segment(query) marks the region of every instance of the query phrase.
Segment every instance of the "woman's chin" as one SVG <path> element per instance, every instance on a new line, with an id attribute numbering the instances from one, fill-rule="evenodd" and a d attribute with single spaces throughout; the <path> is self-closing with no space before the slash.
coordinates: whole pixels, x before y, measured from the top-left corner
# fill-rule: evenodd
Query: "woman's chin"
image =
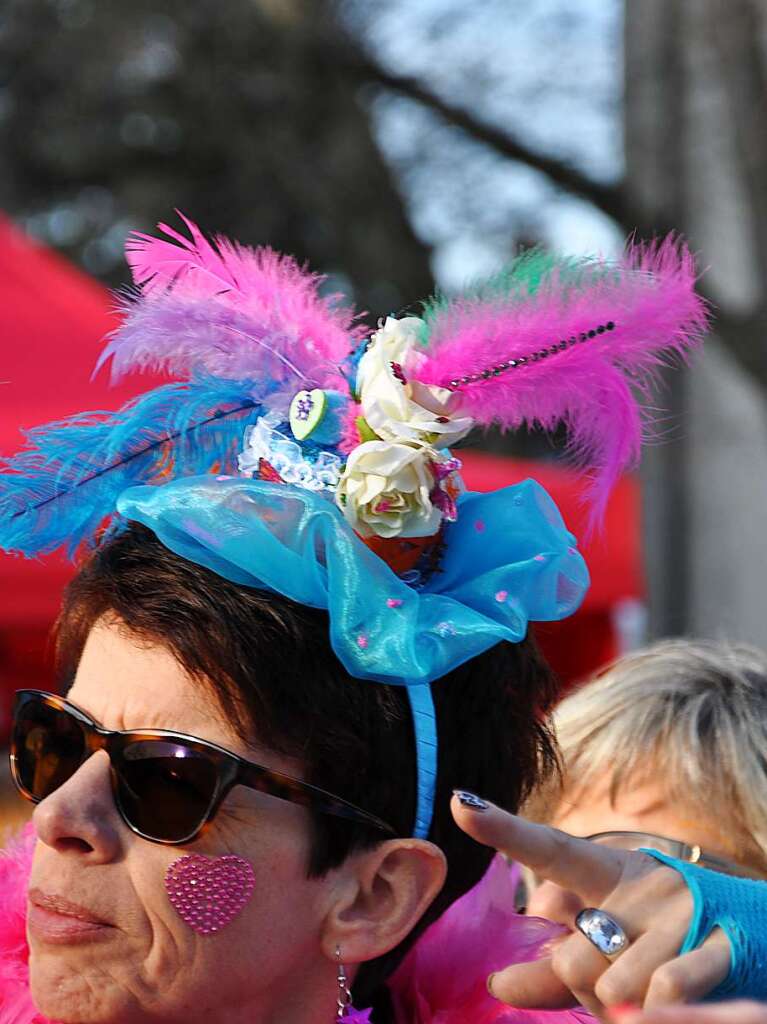
<path id="1" fill-rule="evenodd" d="M 32 951 L 30 958 L 30 991 L 35 1006 L 46 1019 L 63 1024 L 125 1024 L 132 1019 L 126 1007 L 120 1007 L 116 994 L 105 974 L 77 967 L 74 962 L 70 965 L 66 964 L 60 948 L 49 953 Z"/>

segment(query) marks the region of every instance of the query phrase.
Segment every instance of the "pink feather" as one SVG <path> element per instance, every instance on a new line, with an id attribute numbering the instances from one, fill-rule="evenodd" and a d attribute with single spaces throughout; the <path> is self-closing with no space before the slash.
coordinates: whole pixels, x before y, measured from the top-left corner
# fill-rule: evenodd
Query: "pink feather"
<path id="1" fill-rule="evenodd" d="M 98 363 L 97 369 L 111 358 L 113 379 L 130 371 L 152 369 L 185 376 L 200 370 L 229 379 L 283 382 L 290 388 L 346 387 L 339 368 L 364 333 L 350 310 L 338 304 L 338 296 L 320 296 L 318 289 L 324 279 L 301 268 L 295 260 L 265 248 L 252 249 L 220 237 L 210 243 L 195 224 L 180 214 L 191 235 L 186 238 L 164 223 L 158 226 L 171 241 L 138 233 L 129 237 L 125 253 L 141 296 L 124 304 L 125 322 L 111 338 Z"/>
<path id="2" fill-rule="evenodd" d="M 519 867 L 509 865 L 500 855 L 495 857 L 483 879 L 471 890 L 450 906 L 416 943 L 388 982 L 398 1024 L 587 1024 L 595 1019 L 584 1010 L 541 1011 L 508 1007 L 491 998 L 486 987 L 487 976 L 512 964 L 533 961 L 546 954 L 549 941 L 563 933 L 563 928 L 537 918 L 521 916 L 514 912 L 514 894 L 519 877 Z"/>
<path id="3" fill-rule="evenodd" d="M 591 503 L 591 526 L 601 520 L 610 491 L 619 474 L 635 465 L 650 422 L 641 409 L 636 395 L 646 400 L 659 371 L 675 357 L 684 357 L 700 343 L 709 318 L 705 302 L 695 292 L 695 265 L 688 248 L 673 236 L 664 241 L 630 246 L 621 262 L 556 260 L 537 253 L 521 258 L 492 289 L 427 308 L 428 344 L 417 374 L 422 382 L 451 388 L 461 396 L 460 412 L 474 417 L 478 425 L 516 429 L 525 426 L 554 430 L 560 423 L 567 427 L 570 451 L 579 465 L 593 473 L 587 496 Z M 522 365 L 495 372 L 500 364 L 522 359 Z"/>

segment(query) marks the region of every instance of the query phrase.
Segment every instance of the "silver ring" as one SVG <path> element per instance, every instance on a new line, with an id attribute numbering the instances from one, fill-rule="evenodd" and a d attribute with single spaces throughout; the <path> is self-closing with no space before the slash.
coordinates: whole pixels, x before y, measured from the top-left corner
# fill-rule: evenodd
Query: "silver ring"
<path id="1" fill-rule="evenodd" d="M 599 952 L 609 959 L 613 959 L 625 951 L 629 944 L 628 938 L 624 930 L 614 918 L 602 909 L 596 908 L 585 908 L 576 915 L 575 926 L 596 948 Z"/>

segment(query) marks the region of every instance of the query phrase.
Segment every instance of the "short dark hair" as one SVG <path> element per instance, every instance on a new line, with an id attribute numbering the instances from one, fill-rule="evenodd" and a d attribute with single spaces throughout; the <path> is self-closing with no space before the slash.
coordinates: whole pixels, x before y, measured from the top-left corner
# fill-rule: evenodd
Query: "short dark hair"
<path id="1" fill-rule="evenodd" d="M 411 835 L 415 809 L 415 753 L 410 712 L 404 688 L 351 678 L 331 649 L 327 613 L 298 604 L 277 594 L 240 586 L 170 552 L 147 527 L 133 523 L 107 539 L 87 558 L 66 591 L 57 629 L 58 663 L 64 686 L 74 675 L 89 631 L 102 616 L 113 614 L 133 634 L 166 646 L 182 666 L 211 692 L 243 740 L 257 741 L 277 753 L 296 757 L 303 763 L 306 780 L 353 802 L 393 825 L 403 835 Z M 493 852 L 471 841 L 452 821 L 448 804 L 453 787 L 472 790 L 513 811 L 556 763 L 552 741 L 543 717 L 557 694 L 554 677 L 529 636 L 519 644 L 500 643 L 432 684 L 437 714 L 440 750 L 435 813 L 429 838 L 442 848 L 448 860 L 447 883 L 414 932 L 394 951 L 362 967 L 354 986 L 358 1005 L 369 1005 L 416 935 L 483 876 Z M 317 814 L 313 819 L 313 841 L 308 873 L 318 875 L 341 863 L 353 851 L 381 841 L 381 834 L 336 818 Z"/>

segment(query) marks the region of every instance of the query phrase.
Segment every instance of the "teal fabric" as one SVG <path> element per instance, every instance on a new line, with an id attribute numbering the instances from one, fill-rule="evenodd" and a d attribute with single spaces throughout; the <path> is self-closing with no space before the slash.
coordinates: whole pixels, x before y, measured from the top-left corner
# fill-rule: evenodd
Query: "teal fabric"
<path id="1" fill-rule="evenodd" d="M 738 998 L 767 1000 L 767 882 L 731 876 L 676 859 L 650 849 L 641 851 L 679 872 L 690 890 L 694 901 L 694 910 L 689 929 L 680 951 L 680 955 L 698 949 L 715 928 L 721 928 L 729 940 L 731 952 L 731 963 L 728 977 L 705 998 L 711 1001 Z"/>
<path id="2" fill-rule="evenodd" d="M 206 476 L 177 479 L 163 485 L 131 487 L 118 497 L 118 514 L 148 526 L 168 549 L 234 582 L 279 593 L 302 604 L 329 611 L 331 646 L 348 672 L 356 678 L 406 686 L 413 714 L 418 773 L 416 836 L 427 837 L 432 819 L 438 755 L 436 718 L 429 684 L 502 640 L 520 642 L 526 635 L 529 621 L 556 621 L 576 611 L 590 582 L 586 566 L 552 499 L 532 479 L 490 494 L 463 494 L 458 501 L 458 521 L 448 525 L 438 563 L 402 579 L 356 536 L 335 504 L 322 494 L 294 486 L 244 478 Z"/>
<path id="3" fill-rule="evenodd" d="M 130 487 L 117 498 L 120 516 L 143 523 L 172 551 L 237 583 L 278 592 L 302 604 L 329 611 L 332 648 L 349 673 L 358 678 L 409 686 L 434 681 L 502 640 L 518 642 L 524 638 L 530 621 L 554 621 L 574 613 L 590 582 L 586 566 L 551 497 L 532 479 L 489 494 L 464 494 L 458 500 L 458 521 L 446 526 L 444 550 L 436 570 L 415 587 L 399 577 L 355 535 L 334 503 L 321 495 L 295 486 L 242 478 L 218 478 L 207 476 L 176 479 L 163 485 Z"/>

